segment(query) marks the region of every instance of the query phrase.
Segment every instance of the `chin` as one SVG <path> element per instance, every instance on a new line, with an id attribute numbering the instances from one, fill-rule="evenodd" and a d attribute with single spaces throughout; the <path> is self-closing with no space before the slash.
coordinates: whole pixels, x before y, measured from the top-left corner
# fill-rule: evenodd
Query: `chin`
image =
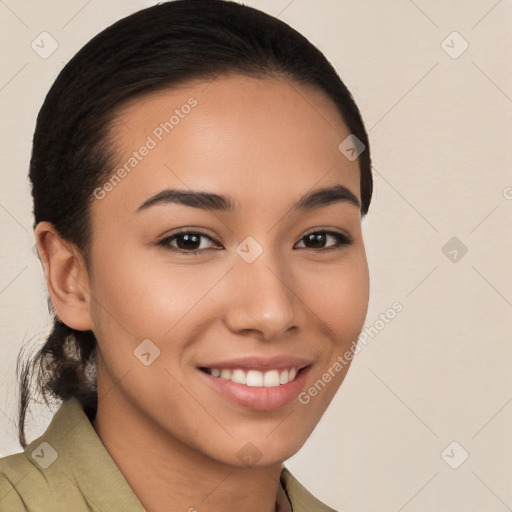
<path id="1" fill-rule="evenodd" d="M 219 459 L 228 464 L 239 468 L 264 467 L 280 464 L 294 455 L 300 450 L 311 433 L 310 431 L 298 435 L 297 429 L 288 429 L 281 432 L 277 432 L 282 425 L 274 425 L 275 432 L 270 429 L 265 429 L 265 433 L 259 432 L 252 436 L 237 437 L 227 446 L 218 453 Z"/>

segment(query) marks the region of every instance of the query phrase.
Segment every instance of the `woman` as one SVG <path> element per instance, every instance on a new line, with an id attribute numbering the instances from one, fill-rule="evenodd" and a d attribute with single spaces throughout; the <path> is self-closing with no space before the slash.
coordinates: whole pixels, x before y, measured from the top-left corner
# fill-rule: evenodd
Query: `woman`
<path id="1" fill-rule="evenodd" d="M 282 464 L 300 449 L 320 419 L 346 375 L 367 312 L 369 281 L 361 224 L 371 201 L 372 181 L 368 139 L 358 108 L 341 80 L 321 52 L 288 25 L 253 8 L 222 0 L 176 0 L 136 12 L 107 28 L 84 46 L 59 74 L 38 115 L 30 167 L 37 247 L 43 264 L 55 320 L 53 330 L 32 364 L 26 364 L 21 373 L 20 440 L 25 452 L 1 458 L 0 507 L 2 511 L 70 510 L 135 511 L 332 511 L 311 495 Z M 25 414 L 30 397 L 30 376 L 35 368 L 43 397 L 63 402 L 43 435 L 27 445 L 24 432 Z"/>

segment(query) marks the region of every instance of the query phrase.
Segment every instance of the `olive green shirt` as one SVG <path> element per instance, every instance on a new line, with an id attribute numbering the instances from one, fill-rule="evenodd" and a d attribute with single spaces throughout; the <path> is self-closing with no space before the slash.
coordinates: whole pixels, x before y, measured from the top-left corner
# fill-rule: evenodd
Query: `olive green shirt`
<path id="1" fill-rule="evenodd" d="M 74 397 L 63 402 L 53 417 L 44 434 L 33 441 L 22 452 L 0 458 L 0 512 L 146 512 L 144 508 L 101 441 L 78 400 Z M 277 501 L 278 512 L 337 512 L 322 503 L 309 493 L 292 475 L 287 468 L 283 466 Z M 170 503 L 169 511 L 173 510 Z"/>

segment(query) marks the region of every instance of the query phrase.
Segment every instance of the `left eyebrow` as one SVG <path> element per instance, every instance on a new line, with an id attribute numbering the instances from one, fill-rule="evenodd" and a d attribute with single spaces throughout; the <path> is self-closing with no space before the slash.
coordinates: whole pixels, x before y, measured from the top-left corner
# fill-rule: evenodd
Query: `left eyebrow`
<path id="1" fill-rule="evenodd" d="M 240 211 L 240 205 L 230 197 L 214 193 L 179 189 L 165 189 L 148 199 L 139 206 L 136 211 L 137 212 L 147 209 L 155 205 L 172 203 L 202 209 L 210 209 L 221 211 L 234 213 Z M 357 197 L 345 186 L 339 184 L 332 187 L 317 189 L 309 192 L 301 197 L 292 207 L 292 211 L 306 211 L 327 206 L 334 203 L 345 202 L 361 209 L 361 205 Z"/>

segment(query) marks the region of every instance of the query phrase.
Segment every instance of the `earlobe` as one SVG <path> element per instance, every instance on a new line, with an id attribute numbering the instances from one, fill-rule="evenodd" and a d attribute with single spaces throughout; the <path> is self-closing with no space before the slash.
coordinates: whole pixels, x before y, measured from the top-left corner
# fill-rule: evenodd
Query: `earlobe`
<path id="1" fill-rule="evenodd" d="M 50 222 L 39 222 L 35 229 L 35 236 L 38 249 L 43 265 L 49 294 L 56 311 L 61 321 L 70 327 L 77 330 L 93 330 L 91 311 L 91 299 L 87 272 L 83 258 L 75 246 L 61 237 Z"/>

